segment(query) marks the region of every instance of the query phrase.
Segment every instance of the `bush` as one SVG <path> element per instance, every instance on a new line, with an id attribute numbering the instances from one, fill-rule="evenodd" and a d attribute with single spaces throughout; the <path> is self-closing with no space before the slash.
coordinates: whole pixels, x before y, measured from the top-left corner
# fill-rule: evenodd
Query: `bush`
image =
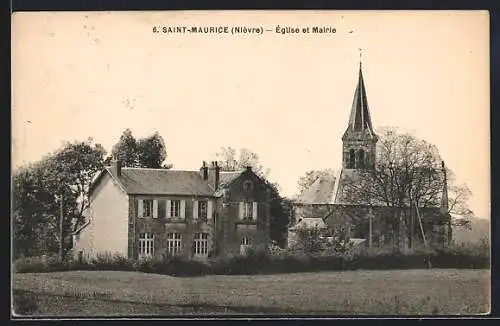
<path id="1" fill-rule="evenodd" d="M 152 273 L 176 276 L 195 276 L 209 274 L 209 265 L 203 262 L 192 259 L 175 256 L 165 256 L 161 259 L 146 259 L 137 261 L 134 266 L 135 270 L 147 273 Z"/>
<path id="2" fill-rule="evenodd" d="M 103 270 L 126 271 L 134 271 L 134 263 L 126 257 L 118 254 L 104 253 L 99 254 L 92 258 L 87 263 L 85 260 L 81 263 L 76 262 L 73 266 L 78 266 L 80 263 L 85 269 L 85 265 L 90 265 L 89 267 L 94 270 Z"/>
<path id="3" fill-rule="evenodd" d="M 489 250 L 483 245 L 470 246 L 457 245 L 442 249 L 416 248 L 412 250 L 396 251 L 385 248 L 375 248 L 352 252 L 348 251 L 343 253 L 326 251 L 311 253 L 286 249 L 275 249 L 270 252 L 250 250 L 247 255 L 240 255 L 222 258 L 210 258 L 206 261 L 174 256 L 168 256 L 158 259 L 144 259 L 133 261 L 119 255 L 103 254 L 87 260 L 62 262 L 54 257 L 37 257 L 19 258 L 14 263 L 14 271 L 19 273 L 34 272 L 47 272 L 69 270 L 101 270 L 136 271 L 176 276 L 199 276 L 209 274 L 237 275 L 305 272 L 354 270 L 358 269 L 375 270 L 400 269 L 447 268 L 490 268 Z"/>
<path id="4" fill-rule="evenodd" d="M 14 261 L 13 268 L 14 272 L 20 273 L 41 272 L 47 272 L 67 270 L 69 265 L 65 262 L 62 262 L 59 258 L 52 256 L 42 256 L 40 257 L 23 257 L 18 259 Z"/>

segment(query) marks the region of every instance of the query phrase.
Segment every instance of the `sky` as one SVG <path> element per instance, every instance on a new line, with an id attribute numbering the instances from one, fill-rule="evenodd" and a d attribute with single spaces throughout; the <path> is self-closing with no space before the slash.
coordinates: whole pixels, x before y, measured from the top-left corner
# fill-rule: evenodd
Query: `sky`
<path id="1" fill-rule="evenodd" d="M 293 196 L 297 190 L 297 179 L 309 170 L 330 168 L 338 171 L 341 166 L 342 135 L 346 128 L 357 80 L 361 51 L 365 84 L 374 128 L 394 126 L 436 145 L 443 160 L 456 175 L 458 183 L 465 183 L 474 193 L 469 204 L 479 218 L 490 218 L 489 17 L 487 11 L 397 12 L 314 11 L 304 12 L 179 12 L 62 12 L 14 13 L 12 20 L 12 145 L 13 168 L 36 160 L 60 147 L 63 141 L 84 140 L 91 137 L 109 152 L 126 128 L 130 128 L 135 137 L 140 138 L 158 131 L 165 139 L 169 162 L 177 169 L 199 169 L 203 160 L 211 161 L 222 146 L 250 149 L 259 155 L 261 164 L 270 170 L 269 178 L 279 184 L 284 195 Z M 240 26 L 262 28 L 263 34 L 175 34 L 153 33 L 153 26 Z M 276 33 L 276 26 L 305 28 L 314 26 L 335 28 L 336 33 Z"/>

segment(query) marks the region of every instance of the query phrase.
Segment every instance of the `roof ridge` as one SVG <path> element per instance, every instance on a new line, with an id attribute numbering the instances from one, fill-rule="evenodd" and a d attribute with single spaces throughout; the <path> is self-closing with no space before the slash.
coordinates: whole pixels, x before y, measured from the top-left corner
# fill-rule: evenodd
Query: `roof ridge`
<path id="1" fill-rule="evenodd" d="M 174 169 L 156 168 L 152 168 L 134 167 L 122 167 L 122 170 L 144 170 L 157 171 L 161 171 L 184 172 L 188 172 L 199 173 L 199 171 L 195 170 L 182 170 Z M 105 168 L 113 168 L 108 166 L 108 167 Z"/>

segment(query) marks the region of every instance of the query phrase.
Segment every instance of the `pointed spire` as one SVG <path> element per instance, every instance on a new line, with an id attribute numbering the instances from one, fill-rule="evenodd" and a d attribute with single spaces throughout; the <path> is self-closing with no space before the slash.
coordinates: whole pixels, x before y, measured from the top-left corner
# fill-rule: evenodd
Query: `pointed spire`
<path id="1" fill-rule="evenodd" d="M 348 127 L 347 131 L 366 132 L 370 135 L 375 135 L 373 129 L 369 109 L 363 75 L 362 69 L 361 52 L 360 53 L 359 74 L 358 79 L 358 83 L 355 92 L 352 106 L 349 121 Z"/>
<path id="2" fill-rule="evenodd" d="M 449 209 L 448 200 L 448 195 L 447 176 L 444 161 L 442 161 L 441 166 L 442 166 L 442 170 L 444 177 L 442 194 L 440 210 L 443 215 L 447 214 Z"/>

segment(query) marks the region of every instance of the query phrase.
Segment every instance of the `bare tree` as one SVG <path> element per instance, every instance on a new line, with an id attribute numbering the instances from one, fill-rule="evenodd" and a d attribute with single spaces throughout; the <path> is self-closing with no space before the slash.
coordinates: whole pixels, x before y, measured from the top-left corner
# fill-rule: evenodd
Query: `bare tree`
<path id="1" fill-rule="evenodd" d="M 221 147 L 220 152 L 216 153 L 215 156 L 219 166 L 221 167 L 222 171 L 236 171 L 241 170 L 248 166 L 251 166 L 254 172 L 260 176 L 265 177 L 269 174 L 269 170 L 264 168 L 260 163 L 259 158 L 257 154 L 250 150 L 245 148 L 241 148 L 238 155 L 237 151 L 230 146 L 225 147 Z"/>
<path id="2" fill-rule="evenodd" d="M 370 206 L 387 206 L 390 212 L 381 223 L 384 232 L 393 234 L 395 242 L 399 242 L 402 236 L 409 236 L 410 244 L 414 241 L 413 236 L 417 228 L 413 208 L 439 207 L 444 183 L 444 174 L 441 168 L 441 159 L 435 146 L 408 133 L 402 133 L 393 128 L 384 128 L 379 133 L 380 137 L 377 147 L 377 160 L 374 169 L 360 170 L 348 175 L 343 181 L 342 196 L 349 199 L 351 203 Z M 465 186 L 451 186 L 449 212 L 458 211 L 465 213 L 469 218 L 473 213 L 467 208 L 467 200 L 470 193 Z M 467 225 L 466 218 L 459 221 L 453 221 L 458 225 Z M 447 175 L 452 175 L 451 171 L 447 170 Z"/>

